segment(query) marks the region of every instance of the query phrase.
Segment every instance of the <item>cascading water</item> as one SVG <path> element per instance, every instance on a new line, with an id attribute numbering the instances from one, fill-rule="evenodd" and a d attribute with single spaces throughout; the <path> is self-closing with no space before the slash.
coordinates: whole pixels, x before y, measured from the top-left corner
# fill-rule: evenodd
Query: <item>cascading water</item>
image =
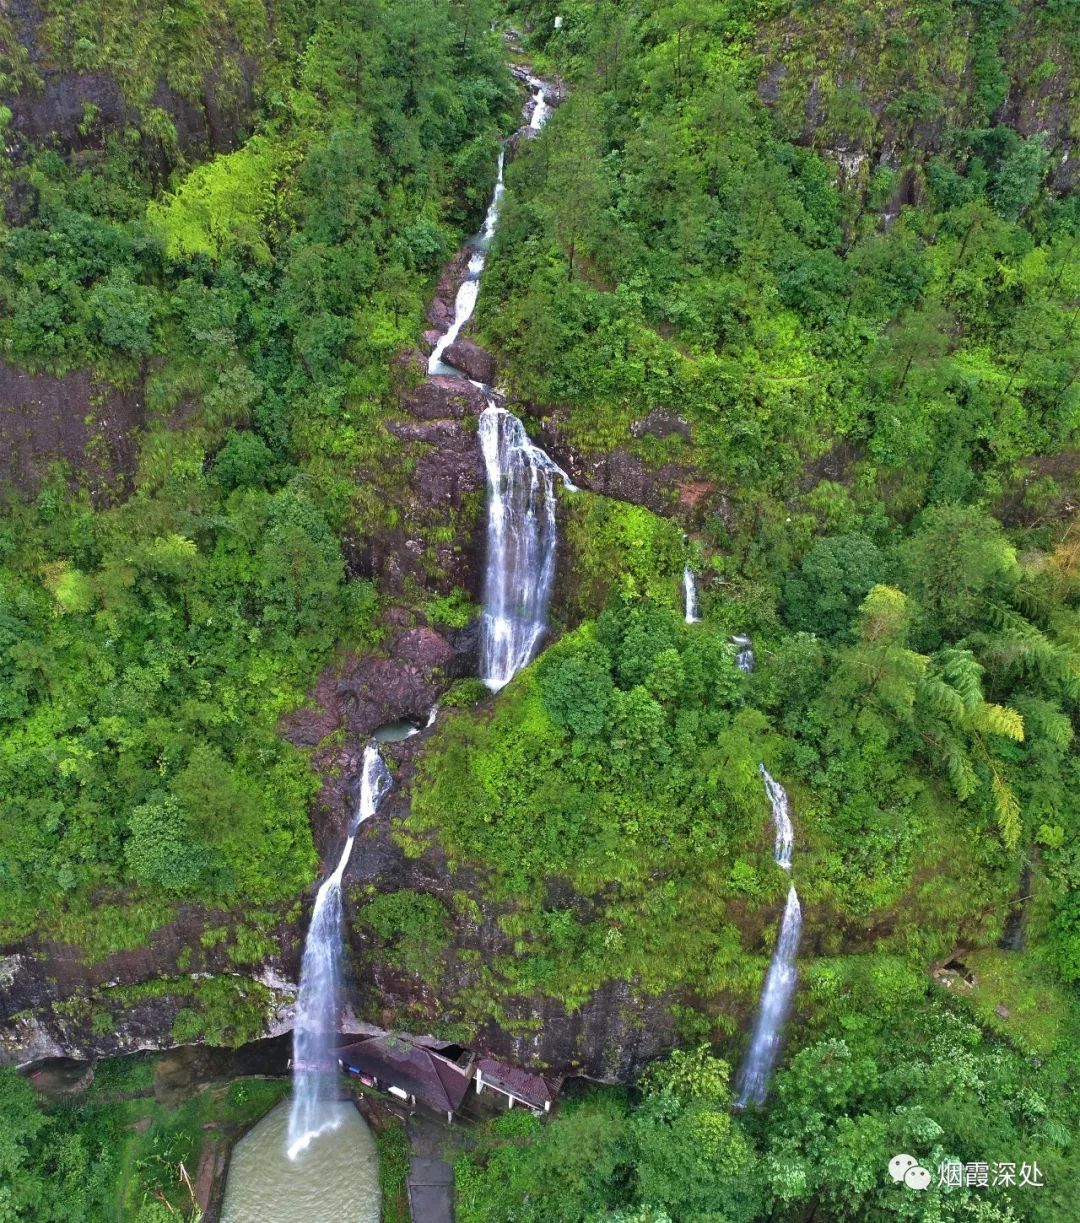
<path id="1" fill-rule="evenodd" d="M 499 149 L 497 179 L 481 232 L 472 240 L 473 252 L 468 264 L 466 277 L 458 289 L 455 300 L 454 316 L 448 329 L 439 339 L 429 358 L 427 369 L 428 375 L 443 374 L 458 375 L 459 371 L 444 364 L 442 360 L 443 353 L 458 337 L 462 328 L 474 313 L 479 291 L 480 277 L 483 271 L 491 241 L 497 225 L 501 203 L 504 192 L 504 174 L 505 150 Z"/>
<path id="2" fill-rule="evenodd" d="M 802 915 L 796 888 L 792 885 L 789 890 L 777 942 L 766 978 L 748 1051 L 738 1077 L 739 1092 L 736 1107 L 764 1103 L 769 1077 L 779 1051 L 783 1029 L 796 983 L 796 959 L 801 933 Z M 793 832 L 787 794 L 761 763 L 759 769 L 771 807 L 775 833 L 774 859 L 782 869 L 790 872 L 793 846 Z"/>
<path id="3" fill-rule="evenodd" d="M 685 623 L 690 624 L 696 623 L 700 620 L 698 599 L 695 576 L 690 566 L 685 565 L 683 575 L 685 614 Z"/>
<path id="4" fill-rule="evenodd" d="M 530 441 L 520 420 L 491 401 L 480 417 L 480 435 L 488 485 L 488 534 L 481 644 L 481 679 L 494 692 L 504 686 L 530 659 L 546 627 L 548 604 L 554 577 L 557 536 L 554 479 L 558 476 L 567 488 L 574 488 L 563 470 Z"/>
<path id="5" fill-rule="evenodd" d="M 527 77 L 527 84 L 534 90 L 533 97 L 533 108 L 529 123 L 529 129 L 533 132 L 538 131 L 545 123 L 550 113 L 551 108 L 546 99 L 543 82 L 534 77 Z"/>
<path id="6" fill-rule="evenodd" d="M 487 394 L 487 407 L 480 417 L 479 432 L 486 472 L 488 495 L 488 532 L 481 648 L 481 678 L 493 692 L 501 688 L 530 660 L 544 630 L 554 574 L 557 537 L 554 478 L 559 477 L 567 488 L 573 488 L 565 472 L 529 439 L 520 420 L 495 402 L 488 388 L 478 383 Z M 428 363 L 428 374 L 463 375 L 441 359 L 474 311 L 487 253 L 497 225 L 504 188 L 504 151 L 500 151 L 496 184 L 481 233 L 474 240 L 466 278 L 457 293 L 453 320 L 434 348 Z M 550 112 L 542 82 L 529 76 L 533 105 L 527 132 L 534 133 L 542 127 Z"/>
<path id="7" fill-rule="evenodd" d="M 336 1127 L 341 1115 L 335 1106 L 337 1067 L 334 1051 L 338 1028 L 342 948 L 341 917 L 341 883 L 360 824 L 372 816 L 391 783 L 391 776 L 374 743 L 365 748 L 358 810 L 335 870 L 326 878 L 318 891 L 304 948 L 293 1040 L 293 1092 L 287 1139 L 288 1158 L 296 1159 L 319 1134 Z"/>
<path id="8" fill-rule="evenodd" d="M 763 764 L 759 764 L 759 772 L 762 778 L 770 804 L 775 832 L 774 859 L 782 869 L 790 871 L 793 847 L 793 828 L 790 817 L 789 801 L 783 788 L 769 773 Z"/>
<path id="9" fill-rule="evenodd" d="M 743 635 L 736 635 L 730 639 L 733 644 L 738 647 L 735 660 L 737 668 L 744 673 L 752 673 L 755 668 L 755 658 L 750 637 Z"/>

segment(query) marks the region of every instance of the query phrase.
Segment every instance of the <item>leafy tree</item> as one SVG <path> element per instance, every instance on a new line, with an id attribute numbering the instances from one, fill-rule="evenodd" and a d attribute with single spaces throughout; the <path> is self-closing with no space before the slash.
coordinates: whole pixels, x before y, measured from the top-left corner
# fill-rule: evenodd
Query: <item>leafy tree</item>
<path id="1" fill-rule="evenodd" d="M 849 628 L 863 599 L 884 574 L 885 562 L 883 555 L 872 541 L 861 535 L 842 535 L 819 540 L 803 560 L 797 574 L 788 579 L 784 588 L 785 619 L 798 631 L 810 632 L 829 637 L 838 636 Z"/>

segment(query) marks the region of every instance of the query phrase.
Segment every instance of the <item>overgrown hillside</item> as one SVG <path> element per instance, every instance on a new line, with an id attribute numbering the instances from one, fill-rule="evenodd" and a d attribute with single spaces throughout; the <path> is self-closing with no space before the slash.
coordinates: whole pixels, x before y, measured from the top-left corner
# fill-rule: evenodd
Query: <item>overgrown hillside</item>
<path id="1" fill-rule="evenodd" d="M 1076 189 L 1080 9 L 1074 0 L 579 2 L 196 3 L 152 11 L 104 0 L 89 5 L 17 4 L 0 13 L 0 133 L 12 153 L 0 171 L 0 794 L 0 993 L 4 1061 L 194 1042 L 237 1044 L 278 1029 L 314 880 L 354 804 L 357 754 L 379 723 L 441 710 L 430 732 L 386 750 L 396 782 L 346 875 L 349 999 L 360 1017 L 608 1083 L 571 1088 L 550 1122 L 516 1112 L 482 1129 L 456 1169 L 460 1223 L 728 1223 L 908 1219 L 937 1223 L 1063 1223 L 1075 1213 L 1080 956 L 1080 531 L 1080 210 Z M 559 553 L 550 631 L 539 658 L 495 695 L 474 677 L 485 534 L 477 388 L 418 381 L 425 325 L 444 326 L 520 100 L 505 62 L 509 45 L 566 95 L 541 134 L 508 146 L 507 190 L 473 325 L 517 414 L 579 487 L 558 492 Z M 794 1008 L 766 1109 L 734 1110 L 730 1071 L 742 1056 L 790 882 L 797 883 L 804 923 Z M 112 1182 L 87 1180 L 83 1149 L 8 1206 L 13 1219 L 103 1218 Z M 795 844 L 790 876 L 776 865 L 762 763 L 790 793 Z M 27 1093 L 15 1084 L 9 1174 L 45 1160 Z M 938 1185 L 939 1164 L 1017 1166 L 1013 1183 Z M 888 1161 L 908 1150 L 935 1173 L 924 1194 L 891 1181 Z M 701 620 L 684 617 L 685 566 L 697 574 Z M 752 636 L 756 669 L 737 669 L 735 634 Z"/>

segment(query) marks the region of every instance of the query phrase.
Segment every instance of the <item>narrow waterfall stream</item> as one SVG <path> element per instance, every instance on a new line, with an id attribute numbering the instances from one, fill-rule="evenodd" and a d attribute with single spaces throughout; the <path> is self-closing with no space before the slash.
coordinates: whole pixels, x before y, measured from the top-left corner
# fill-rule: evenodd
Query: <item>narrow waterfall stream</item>
<path id="1" fill-rule="evenodd" d="M 498 158 L 496 183 L 481 231 L 472 241 L 473 253 L 468 263 L 466 276 L 456 293 L 453 319 L 448 329 L 439 339 L 428 360 L 427 371 L 429 376 L 440 374 L 461 377 L 461 371 L 443 362 L 442 357 L 447 348 L 456 341 L 462 329 L 474 312 L 479 292 L 480 280 L 497 223 L 504 190 L 505 149 L 501 148 Z"/>
<path id="2" fill-rule="evenodd" d="M 476 382 L 486 394 L 487 406 L 480 418 L 479 433 L 487 481 L 487 543 L 480 653 L 480 678 L 493 691 L 499 690 L 531 659 L 546 628 L 548 607 L 554 578 L 557 540 L 555 477 L 569 489 L 574 487 L 565 472 L 530 440 L 521 421 L 497 402 L 489 387 Z M 474 312 L 489 248 L 497 226 L 504 189 L 505 148 L 499 154 L 497 180 L 481 232 L 473 240 L 467 274 L 456 295 L 453 319 L 429 356 L 428 375 L 465 376 L 442 359 Z M 529 75 L 531 113 L 525 132 L 538 132 L 550 114 L 543 81 Z"/>
<path id="3" fill-rule="evenodd" d="M 685 623 L 690 624 L 696 623 L 700 620 L 698 599 L 695 576 L 690 566 L 685 565 L 683 575 L 684 600 L 685 610 L 684 615 Z"/>
<path id="4" fill-rule="evenodd" d="M 317 1136 L 341 1124 L 341 1111 L 336 1107 L 338 1069 L 335 1054 L 339 1020 L 342 947 L 341 883 L 360 824 L 372 816 L 391 783 L 390 773 L 373 742 L 364 749 L 360 798 L 357 811 L 339 861 L 318 891 L 303 952 L 298 1002 L 293 1037 L 293 1094 L 287 1132 L 287 1149 L 290 1159 L 296 1159 Z"/>
<path id="5" fill-rule="evenodd" d="M 796 959 L 801 933 L 802 915 L 796 888 L 790 885 L 777 941 L 766 977 L 749 1047 L 737 1080 L 739 1092 L 735 1107 L 764 1103 L 769 1078 L 779 1051 L 785 1022 L 796 983 Z M 771 807 L 775 833 L 774 859 L 783 870 L 790 871 L 793 847 L 793 832 L 787 794 L 761 763 L 759 769 Z"/>
<path id="6" fill-rule="evenodd" d="M 765 1101 L 769 1079 L 781 1046 L 783 1031 L 797 980 L 796 959 L 801 936 L 802 909 L 793 883 L 789 888 L 776 944 L 764 984 L 748 1049 L 736 1078 L 738 1093 L 736 1108 L 743 1108 L 750 1104 L 760 1105 Z M 770 805 L 774 829 L 774 860 L 785 871 L 791 871 L 794 836 L 788 797 L 784 789 L 771 775 L 762 763 L 758 767 Z M 737 648 L 736 667 L 747 674 L 755 669 L 755 660 L 751 639 L 744 635 L 735 635 L 730 640 Z"/>
<path id="7" fill-rule="evenodd" d="M 737 668 L 744 673 L 749 673 L 755 670 L 755 658 L 750 637 L 743 635 L 736 635 L 729 640 L 737 647 L 737 651 L 735 660 Z"/>

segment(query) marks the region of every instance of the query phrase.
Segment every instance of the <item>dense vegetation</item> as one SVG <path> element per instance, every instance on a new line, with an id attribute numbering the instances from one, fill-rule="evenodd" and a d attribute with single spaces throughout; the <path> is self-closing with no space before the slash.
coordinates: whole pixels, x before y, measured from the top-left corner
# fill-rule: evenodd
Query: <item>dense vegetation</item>
<path id="1" fill-rule="evenodd" d="M 508 1118 L 459 1169 L 466 1219 L 1065 1218 L 1075 1183 L 1068 1156 L 1078 1119 L 1067 1088 L 1077 1069 L 1076 724 L 1080 674 L 1073 497 L 1080 355 L 1080 212 L 1056 184 L 1043 135 L 1021 136 L 1003 116 L 1011 31 L 1022 28 L 1072 97 L 1078 66 L 1072 9 L 940 4 L 861 14 L 850 40 L 836 5 L 523 5 L 513 7 L 541 64 L 571 77 L 571 98 L 510 168 L 507 202 L 479 314 L 519 397 L 558 409 L 561 431 L 581 453 L 622 448 L 656 466 L 674 462 L 723 493 L 722 507 L 686 546 L 641 510 L 568 503 L 570 575 L 563 611 L 586 621 L 508 689 L 492 711 L 448 720 L 426 762 L 406 844 L 435 835 L 454 861 L 478 864 L 516 954 L 483 965 L 483 988 L 446 1001 L 471 1021 L 498 1012 L 499 998 L 547 993 L 574 1008 L 608 979 L 676 994 L 681 1030 L 721 1039 L 760 987 L 762 924 L 777 912 L 784 884 L 772 866 L 758 759 L 784 780 L 796 809 L 796 880 L 806 920 L 794 1041 L 766 1116 L 727 1122 L 726 1069 L 707 1093 L 718 1120 L 706 1127 L 692 1091 L 587 1096 L 546 1129 Z M 909 1146 L 928 1163 L 1010 1160 L 1003 1150 L 1030 1149 L 1056 1190 L 955 1191 L 913 1200 L 878 1171 Z M 891 48 L 833 94 L 808 148 L 797 117 L 811 86 L 856 44 Z M 961 1000 L 945 1001 L 925 971 L 960 950 L 977 969 Z M 705 623 L 685 628 L 676 609 L 683 560 L 698 567 Z M 1026 895 L 1026 953 L 992 951 L 1017 895 Z M 755 92 L 793 27 L 778 110 L 764 108 Z M 759 668 L 740 679 L 724 637 L 752 630 Z M 936 103 L 915 96 L 942 63 L 967 64 Z M 659 409 L 689 424 L 660 438 L 632 425 Z M 901 74 L 897 30 L 918 53 Z M 857 171 L 837 165 L 855 147 Z"/>
<path id="2" fill-rule="evenodd" d="M 353 892 L 351 918 L 374 957 L 439 996 L 438 1021 L 467 1040 L 486 1022 L 528 1035 L 530 1002 L 553 1000 L 572 1014 L 613 981 L 670 1008 L 687 1049 L 652 1067 L 635 1087 L 577 1093 L 548 1125 L 518 1111 L 483 1129 L 456 1171 L 464 1223 L 666 1223 L 909 1218 L 935 1223 L 1057 1222 L 1075 1210 L 1080 958 L 1079 768 L 1080 540 L 1074 525 L 1080 397 L 1080 211 L 1060 142 L 1080 79 L 1076 1 L 922 0 L 921 4 L 515 0 L 504 7 L 538 70 L 562 73 L 570 93 L 540 137 L 517 150 L 477 320 L 514 396 L 558 411 L 566 445 L 685 471 L 711 508 L 684 523 L 583 492 L 563 494 L 556 642 L 494 700 L 470 680 L 455 687 L 417 769 L 411 815 L 394 833 L 410 855 L 433 848 L 477 884 L 448 903 L 410 890 Z M 73 71 L 118 70 L 139 120 L 73 151 L 22 144 L 0 171 L 0 358 L 59 376 L 80 367 L 143 394 L 147 417 L 135 469 L 91 490 L 65 469 L 8 500 L 0 543 L 0 938 L 66 937 L 88 958 L 141 943 L 185 901 L 205 908 L 204 948 L 226 939 L 235 965 L 252 964 L 316 866 L 306 814 L 318 779 L 278 728 L 337 649 L 379 644 L 383 593 L 355 562 L 377 528 L 398 523 L 407 464 L 384 423 L 438 269 L 480 217 L 516 101 L 486 2 L 181 5 L 165 28 L 117 0 L 47 7 L 50 54 Z M 115 1100 L 37 1112 L 26 1084 L 3 1077 L 0 1218 L 112 1218 L 118 1191 L 155 1220 L 156 1164 L 127 1180 L 135 1137 Z M 791 793 L 805 927 L 795 1016 L 767 1111 L 732 1114 L 728 1064 L 740 1056 L 788 880 L 773 864 L 762 760 Z M 238 1041 L 258 1031 L 266 988 L 233 976 L 194 981 L 190 954 L 171 976 L 74 1000 L 101 1033 L 148 990 L 182 999 L 174 1040 Z M 252 132 L 209 161 L 188 161 L 153 93 L 158 80 L 193 98 L 213 46 L 236 72 L 244 55 L 259 63 Z M 937 1188 L 938 1163 L 1038 1163 L 1045 1187 Z M 409 591 L 415 618 L 464 629 L 479 591 Z M 936 1173 L 925 1195 L 891 1184 L 887 1160 L 908 1149 Z M 3 89 L 36 90 L 36 68 L 16 50 L 0 58 Z M 505 951 L 485 958 L 457 936 L 494 914 Z M 687 561 L 699 572 L 703 620 L 683 623 L 680 576 Z M 926 970 L 956 955 L 974 974 L 948 994 Z M 1007 916 L 1023 904 L 1024 951 L 997 949 Z M 737 672 L 730 635 L 753 633 L 757 671 Z M 657 413 L 680 424 L 661 438 L 639 424 Z"/>
<path id="3" fill-rule="evenodd" d="M 252 1123 L 281 1098 L 286 1085 L 279 1081 L 236 1079 L 227 1088 L 203 1087 L 176 1106 L 165 1107 L 154 1098 L 154 1060 L 138 1058 L 99 1063 L 91 1085 L 61 1098 L 43 1112 L 32 1086 L 12 1070 L 0 1069 L 0 1113 L 4 1122 L 0 1143 L 0 1218 L 45 1223 L 86 1223 L 90 1220 L 121 1220 L 125 1223 L 161 1223 L 191 1214 L 194 1200 L 194 1181 L 207 1132 Z"/>
<path id="4" fill-rule="evenodd" d="M 507 73 L 482 5 L 286 5 L 275 13 L 275 41 L 266 44 L 261 5 L 230 6 L 225 27 L 264 55 L 262 113 L 256 133 L 236 151 L 176 171 L 166 191 L 157 190 L 145 130 L 111 134 L 98 150 L 70 157 L 31 147 L 3 173 L 11 198 L 33 191 L 34 216 L 0 231 L 0 355 L 26 368 L 59 373 L 85 364 L 121 384 L 136 381 L 144 387 L 148 418 L 137 470 L 123 504 L 94 503 L 59 472 L 27 503 L 11 505 L 0 538 L 0 768 L 6 808 L 0 836 L 0 932 L 11 937 L 46 925 L 98 950 L 141 941 L 177 897 L 256 911 L 297 895 L 314 871 L 307 808 L 316 782 L 302 755 L 279 738 L 277 720 L 297 702 L 335 646 L 373 641 L 378 592 L 346 574 L 339 537 L 366 496 L 354 479 L 360 457 L 388 441 L 376 424 L 389 393 L 392 355 L 415 335 L 430 279 L 483 206 L 509 97 Z M 191 57 L 219 8 L 195 4 L 179 48 L 149 19 L 124 54 L 142 56 L 124 80 L 136 92 L 165 69 L 177 79 L 210 68 Z M 81 70 L 100 67 L 129 6 L 104 3 L 58 13 L 51 36 Z M 83 919 L 109 896 L 124 900 L 107 935 Z"/>

